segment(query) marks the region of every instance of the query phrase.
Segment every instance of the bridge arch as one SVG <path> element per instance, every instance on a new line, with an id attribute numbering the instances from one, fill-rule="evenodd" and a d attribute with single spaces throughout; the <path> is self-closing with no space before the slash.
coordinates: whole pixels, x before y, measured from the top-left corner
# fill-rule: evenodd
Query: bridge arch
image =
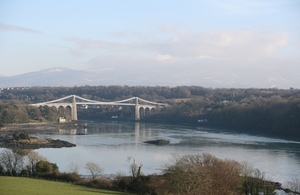
<path id="1" fill-rule="evenodd" d="M 58 105 L 58 109 L 57 107 L 59 117 L 64 117 L 65 110 L 65 106 L 64 108 L 61 104 L 59 107 Z"/>
<path id="2" fill-rule="evenodd" d="M 67 105 L 64 109 L 64 113 L 63 117 L 67 120 L 71 120 L 72 118 L 72 107 L 69 105 Z"/>
<path id="3" fill-rule="evenodd" d="M 148 107 L 146 107 L 144 112 L 145 116 L 147 116 L 151 114 L 151 109 Z"/>
<path id="4" fill-rule="evenodd" d="M 58 108 L 55 106 L 48 106 L 50 109 L 55 110 L 58 112 Z M 48 105 L 43 105 L 46 106 Z"/>
<path id="5" fill-rule="evenodd" d="M 156 110 L 156 108 L 151 108 L 151 112 L 155 112 Z"/>
<path id="6" fill-rule="evenodd" d="M 157 106 L 149 105 L 145 105 L 137 104 L 136 107 L 136 113 L 135 120 L 138 121 L 142 118 L 151 114 L 157 109 Z"/>

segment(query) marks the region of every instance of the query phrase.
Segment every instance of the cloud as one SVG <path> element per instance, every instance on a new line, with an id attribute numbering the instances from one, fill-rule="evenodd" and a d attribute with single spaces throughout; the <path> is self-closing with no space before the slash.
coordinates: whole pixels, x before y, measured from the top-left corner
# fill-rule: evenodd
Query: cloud
<path id="1" fill-rule="evenodd" d="M 193 59 L 227 60 L 230 59 L 253 59 L 275 55 L 278 50 L 288 44 L 288 34 L 283 33 L 258 32 L 247 30 L 238 30 L 234 31 L 220 31 L 198 32 L 188 32 L 178 33 L 170 37 L 150 40 L 140 40 L 123 42 L 85 39 L 76 37 L 66 39 L 73 44 L 70 50 L 74 54 L 78 55 L 85 52 L 87 53 L 110 54 L 118 53 L 120 55 L 140 56 L 147 56 L 148 59 L 150 55 L 151 57 L 159 61 L 164 61 L 172 59 L 182 60 Z"/>
<path id="2" fill-rule="evenodd" d="M 166 38 L 132 40 L 122 42 L 118 40 L 112 41 L 95 40 L 78 38 L 72 38 L 67 40 L 72 44 L 70 48 L 76 51 L 82 52 L 88 69 L 106 73 L 125 83 L 128 80 L 143 80 L 144 84 L 151 83 L 169 85 L 193 85 L 227 87 L 271 87 L 276 86 L 282 88 L 286 88 L 299 85 L 299 80 L 296 75 L 298 68 L 299 57 L 283 56 L 291 54 L 281 53 L 281 48 L 289 47 L 290 42 L 288 34 L 284 33 L 274 33 L 261 31 L 239 30 L 231 31 L 183 32 L 170 35 Z"/>
<path id="3" fill-rule="evenodd" d="M 98 52 L 107 53 L 125 51 L 129 51 L 130 44 L 119 42 L 115 42 L 100 40 L 85 39 L 77 37 L 73 37 L 71 38 L 67 38 L 66 41 L 73 44 L 74 45 L 70 46 L 69 51 L 70 53 L 76 56 L 80 56 L 89 55 L 92 53 L 100 53 Z"/>
<path id="4" fill-rule="evenodd" d="M 162 62 L 165 61 L 170 60 L 172 57 L 169 55 L 158 55 L 157 58 L 157 60 Z"/>
<path id="5" fill-rule="evenodd" d="M 145 47 L 157 53 L 161 56 L 169 56 L 169 58 L 179 58 L 186 59 L 190 58 L 207 59 L 223 59 L 242 58 L 246 59 L 259 58 L 265 56 L 275 55 L 273 54 L 282 47 L 288 44 L 288 35 L 284 33 L 277 33 L 257 32 L 246 30 L 238 30 L 236 31 L 222 31 L 200 32 L 187 32 L 175 35 L 175 36 L 168 39 L 153 40 L 152 42 L 145 43 Z"/>
<path id="6" fill-rule="evenodd" d="M 0 30 L 10 31 L 19 32 L 34 33 L 39 34 L 43 32 L 36 30 L 34 30 L 32 29 L 19 26 L 11 25 L 0 23 Z"/>
<path id="7" fill-rule="evenodd" d="M 280 7 L 288 1 L 276 0 L 271 1 L 255 0 L 246 1 L 244 0 L 236 0 L 222 1 L 212 0 L 212 5 L 221 10 L 232 14 L 245 15 L 250 15 L 273 14 L 277 14 L 281 12 Z"/>
<path id="8" fill-rule="evenodd" d="M 167 24 L 163 26 L 162 27 L 162 31 L 166 33 L 176 32 L 177 28 L 177 25 L 173 24 Z"/>
<path id="9" fill-rule="evenodd" d="M 108 35 L 109 35 L 116 38 L 123 38 L 128 36 L 128 33 L 127 33 L 123 31 L 117 31 L 113 32 L 109 32 Z"/>

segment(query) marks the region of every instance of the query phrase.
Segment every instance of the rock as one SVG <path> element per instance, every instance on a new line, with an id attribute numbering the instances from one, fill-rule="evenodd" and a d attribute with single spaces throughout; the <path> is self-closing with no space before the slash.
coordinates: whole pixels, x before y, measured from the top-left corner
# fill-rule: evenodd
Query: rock
<path id="1" fill-rule="evenodd" d="M 276 189 L 273 193 L 275 195 L 287 195 L 287 194 L 284 190 L 280 190 Z"/>
<path id="2" fill-rule="evenodd" d="M 165 145 L 171 144 L 170 143 L 170 141 L 162 139 L 157 139 L 159 140 L 152 140 L 143 142 L 145 143 L 152 144 L 160 146 Z"/>

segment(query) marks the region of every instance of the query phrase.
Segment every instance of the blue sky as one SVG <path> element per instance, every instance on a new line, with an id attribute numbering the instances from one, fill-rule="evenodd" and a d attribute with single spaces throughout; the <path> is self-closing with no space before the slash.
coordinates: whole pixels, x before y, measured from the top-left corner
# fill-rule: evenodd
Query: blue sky
<path id="1" fill-rule="evenodd" d="M 166 0 L 162 1 L 148 0 L 112 0 L 108 1 L 100 0 L 42 0 L 0 0 L 0 76 L 10 76 L 48 68 L 60 67 L 97 72 L 101 75 L 118 75 L 121 84 L 138 85 L 198 85 L 208 87 L 272 87 L 287 88 L 291 87 L 300 88 L 300 1 L 296 0 L 218 0 L 207 1 L 195 0 Z M 113 84 L 119 84 L 116 80 Z"/>

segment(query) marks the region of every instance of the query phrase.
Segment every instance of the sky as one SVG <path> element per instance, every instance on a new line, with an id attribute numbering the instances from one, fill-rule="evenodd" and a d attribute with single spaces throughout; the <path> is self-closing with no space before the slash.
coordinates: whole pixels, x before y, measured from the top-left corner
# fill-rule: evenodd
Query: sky
<path id="1" fill-rule="evenodd" d="M 0 0 L 0 76 L 10 76 L 57 67 L 62 67 L 99 73 L 99 75 L 112 75 L 120 79 L 120 83 L 125 83 L 130 80 L 142 85 L 167 85 L 171 86 L 196 85 L 207 87 L 219 87 L 300 88 L 300 0 L 294 0 L 178 0 L 42 0 Z"/>

